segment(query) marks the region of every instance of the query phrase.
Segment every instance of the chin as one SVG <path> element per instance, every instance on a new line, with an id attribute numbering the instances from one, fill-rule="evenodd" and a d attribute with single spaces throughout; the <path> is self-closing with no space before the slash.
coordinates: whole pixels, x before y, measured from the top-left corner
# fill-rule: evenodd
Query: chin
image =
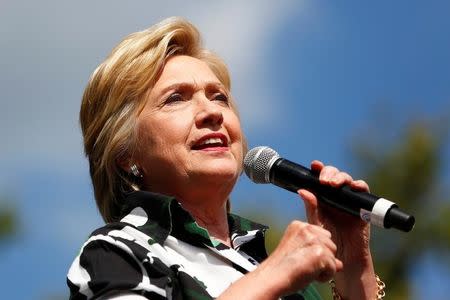
<path id="1" fill-rule="evenodd" d="M 221 179 L 227 181 L 231 180 L 235 180 L 239 175 L 240 174 L 240 170 L 237 165 L 236 163 L 232 164 L 211 164 L 200 169 L 198 173 L 206 176 L 210 178 L 214 178 L 215 180 L 219 180 Z"/>

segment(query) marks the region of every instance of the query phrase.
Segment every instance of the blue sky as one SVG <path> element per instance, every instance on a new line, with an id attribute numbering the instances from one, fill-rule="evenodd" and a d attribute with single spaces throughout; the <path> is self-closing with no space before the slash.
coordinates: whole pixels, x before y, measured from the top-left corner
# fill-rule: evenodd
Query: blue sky
<path id="1" fill-rule="evenodd" d="M 0 134 L 2 142 L 0 153 L 0 193 L 9 197 L 8 205 L 15 207 L 19 214 L 19 234 L 7 243 L 0 245 L 0 274 L 4 299 L 47 299 L 54 294 L 66 294 L 65 274 L 84 239 L 101 221 L 94 204 L 77 120 L 81 94 L 91 72 L 126 34 L 143 29 L 166 17 L 174 15 L 184 16 L 198 26 L 203 35 L 205 45 L 220 54 L 228 64 L 233 78 L 233 93 L 240 107 L 243 124 L 250 146 L 269 145 L 288 158 L 303 164 L 319 159 L 350 171 L 349 144 L 354 135 L 364 133 L 375 112 L 384 107 L 389 117 L 394 120 L 391 134 L 396 134 L 411 119 L 436 115 L 450 107 L 450 4 L 445 1 L 377 1 L 364 4 L 358 1 L 231 1 L 209 3 L 198 1 L 168 1 L 163 4 L 151 4 L 143 0 L 125 4 L 103 0 L 67 2 L 45 0 L 41 1 L 3 0 L 0 4 Z M 273 187 L 253 184 L 242 177 L 233 195 L 233 205 L 236 211 L 257 207 L 263 208 L 284 224 L 295 218 L 304 218 L 303 209 L 295 195 Z M 428 256 L 411 268 L 415 274 L 412 278 L 423 286 L 432 285 L 436 298 L 442 298 L 450 292 L 450 286 L 439 283 L 437 277 L 450 278 L 449 270 L 438 269 L 432 258 Z M 425 290 L 418 288 L 415 299 L 423 299 Z"/>

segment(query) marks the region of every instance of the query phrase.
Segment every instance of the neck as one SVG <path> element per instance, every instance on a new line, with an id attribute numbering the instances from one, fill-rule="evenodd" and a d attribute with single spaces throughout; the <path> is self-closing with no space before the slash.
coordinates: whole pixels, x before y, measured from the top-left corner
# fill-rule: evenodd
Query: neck
<path id="1" fill-rule="evenodd" d="M 226 201 L 220 206 L 203 206 L 193 205 L 190 203 L 185 201 L 181 203 L 184 209 L 186 209 L 194 218 L 198 225 L 208 230 L 209 235 L 215 239 L 231 247 L 230 237 L 228 223 L 226 207 Z"/>
<path id="2" fill-rule="evenodd" d="M 227 217 L 226 204 L 231 192 L 232 186 L 227 187 L 226 183 L 218 186 L 207 185 L 203 185 L 202 188 L 190 188 L 178 197 L 181 204 L 193 217 L 200 226 L 206 229 L 213 238 L 231 247 L 230 243 L 229 230 Z"/>
<path id="3" fill-rule="evenodd" d="M 188 211 L 199 225 L 207 230 L 210 236 L 226 245 L 231 246 L 227 216 L 226 204 L 232 189 L 235 183 L 236 179 L 228 182 L 221 181 L 217 181 L 205 183 L 204 180 L 201 185 L 193 180 L 185 185 L 170 186 L 166 189 L 161 186 L 157 188 L 149 188 L 149 190 L 176 197 L 185 210 Z"/>

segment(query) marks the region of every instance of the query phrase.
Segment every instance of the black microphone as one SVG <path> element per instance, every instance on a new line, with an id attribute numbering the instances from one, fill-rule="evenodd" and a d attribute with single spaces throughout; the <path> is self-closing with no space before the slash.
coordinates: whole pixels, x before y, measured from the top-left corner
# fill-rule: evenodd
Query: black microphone
<path id="1" fill-rule="evenodd" d="M 319 200 L 329 205 L 361 218 L 362 220 L 383 228 L 396 228 L 405 232 L 409 232 L 414 226 L 415 222 L 415 218 L 400 210 L 396 204 L 388 200 L 366 192 L 360 192 L 354 191 L 348 186 L 343 186 L 339 188 L 321 184 L 318 175 L 314 174 L 311 170 L 288 160 L 280 157 L 277 152 L 270 148 L 265 146 L 260 146 L 252 149 L 247 153 L 244 159 L 244 169 L 247 176 L 255 183 L 271 183 L 295 193 L 300 189 L 305 189 L 309 190 L 317 195 Z"/>

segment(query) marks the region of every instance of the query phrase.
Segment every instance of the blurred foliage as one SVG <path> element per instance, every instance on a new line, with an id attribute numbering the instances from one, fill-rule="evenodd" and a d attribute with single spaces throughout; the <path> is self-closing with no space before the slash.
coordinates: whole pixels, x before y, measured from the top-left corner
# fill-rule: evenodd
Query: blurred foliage
<path id="1" fill-rule="evenodd" d="M 2 197 L 0 203 L 0 242 L 4 241 L 5 240 L 10 237 L 14 236 L 17 232 L 17 215 L 15 209 L 5 203 L 7 203 L 5 197 Z M 8 201 L 8 203 L 10 202 L 12 201 Z"/>
<path id="2" fill-rule="evenodd" d="M 402 209 L 416 216 L 416 226 L 410 233 L 403 233 L 395 231 L 387 232 L 373 228 L 372 233 L 372 246 L 377 271 L 388 285 L 387 293 L 391 299 L 411 299 L 413 290 L 408 275 L 412 267 L 429 251 L 442 255 L 444 259 L 448 255 L 450 247 L 450 190 L 449 183 L 445 181 L 445 167 L 448 163 L 449 127 L 448 117 L 431 120 L 416 120 L 407 125 L 404 131 L 394 137 L 389 141 L 380 142 L 380 138 L 366 136 L 355 140 L 353 148 L 356 163 L 363 178 L 370 183 L 371 191 L 388 199 L 393 199 Z"/>
<path id="3" fill-rule="evenodd" d="M 387 284 L 387 299 L 411 299 L 413 290 L 410 275 L 413 266 L 429 251 L 450 259 L 450 187 L 444 176 L 450 177 L 449 170 L 444 170 L 449 158 L 449 119 L 445 117 L 432 120 L 415 120 L 406 124 L 401 132 L 396 132 L 386 118 L 377 123 L 377 127 L 372 131 L 368 130 L 354 139 L 351 145 L 352 161 L 356 167 L 355 178 L 362 178 L 368 182 L 372 193 L 382 196 L 395 202 L 405 211 L 416 216 L 416 226 L 409 234 L 392 229 L 387 231 L 373 227 L 371 242 L 376 271 Z M 271 225 L 266 241 L 269 252 L 275 248 L 284 230 L 272 219 L 262 217 L 266 223 Z M 324 299 L 331 299 L 329 284 L 319 284 L 318 289 Z M 254 212 L 246 215 L 261 219 L 261 214 Z"/>
<path id="4" fill-rule="evenodd" d="M 0 238 L 6 237 L 11 235 L 15 230 L 15 219 L 14 214 L 11 210 L 0 209 Z"/>

